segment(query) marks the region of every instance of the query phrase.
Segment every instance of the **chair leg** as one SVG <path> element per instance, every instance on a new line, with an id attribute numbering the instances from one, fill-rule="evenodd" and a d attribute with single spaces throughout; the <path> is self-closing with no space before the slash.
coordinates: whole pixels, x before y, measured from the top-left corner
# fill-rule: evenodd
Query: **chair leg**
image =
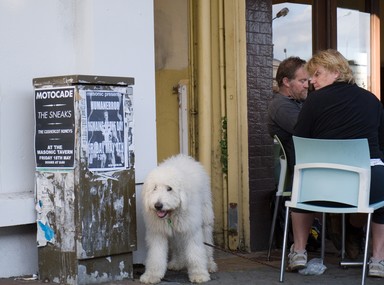
<path id="1" fill-rule="evenodd" d="M 271 250 L 273 241 L 276 224 L 277 217 L 278 211 L 278 207 L 281 195 L 276 195 L 275 202 L 274 212 L 273 215 L 271 229 L 270 231 L 269 244 L 267 256 L 267 261 L 270 261 Z"/>
<path id="2" fill-rule="evenodd" d="M 345 213 L 342 213 L 341 217 L 342 229 L 342 239 L 341 256 L 341 261 L 343 262 L 345 258 L 345 250 L 346 234 L 346 217 Z"/>
<path id="3" fill-rule="evenodd" d="M 321 231 L 321 259 L 323 262 L 324 264 L 325 252 L 325 232 L 327 224 L 326 223 L 325 213 L 323 213 L 323 225 Z"/>
<path id="4" fill-rule="evenodd" d="M 366 276 L 367 270 L 368 254 L 369 236 L 370 235 L 371 219 L 372 213 L 369 213 L 368 215 L 366 233 L 365 247 L 364 254 L 363 268 L 362 277 L 362 283 L 360 284 L 364 285 L 365 283 Z"/>
<path id="5" fill-rule="evenodd" d="M 285 263 L 286 254 L 287 240 L 288 233 L 289 215 L 289 207 L 286 207 L 285 224 L 284 229 L 284 233 L 282 251 L 281 265 L 280 272 L 280 277 L 279 282 L 284 282 Z"/>

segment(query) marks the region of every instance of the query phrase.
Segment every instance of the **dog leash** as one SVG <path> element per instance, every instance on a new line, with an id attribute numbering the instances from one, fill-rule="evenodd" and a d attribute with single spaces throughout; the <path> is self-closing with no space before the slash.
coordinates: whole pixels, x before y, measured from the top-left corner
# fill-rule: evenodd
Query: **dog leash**
<path id="1" fill-rule="evenodd" d="M 205 246 L 209 246 L 217 250 L 219 250 L 230 254 L 252 262 L 254 262 L 276 269 L 280 269 L 280 267 L 277 267 L 273 265 L 267 263 L 260 260 L 255 259 L 247 257 L 237 253 L 220 247 L 204 242 Z M 167 219 L 167 222 L 170 227 L 173 228 L 172 220 L 171 219 Z"/>
<path id="2" fill-rule="evenodd" d="M 268 263 L 254 258 L 250 258 L 233 251 L 223 248 L 207 243 L 204 242 L 205 245 L 213 248 L 230 254 L 241 258 L 250 261 L 266 266 L 276 269 L 280 270 L 280 266 L 278 267 Z"/>

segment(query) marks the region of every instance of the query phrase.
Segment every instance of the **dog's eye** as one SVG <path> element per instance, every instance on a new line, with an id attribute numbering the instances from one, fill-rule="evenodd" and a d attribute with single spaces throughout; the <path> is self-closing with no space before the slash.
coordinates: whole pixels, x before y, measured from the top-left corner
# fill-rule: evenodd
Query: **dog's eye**
<path id="1" fill-rule="evenodd" d="M 172 191 L 172 187 L 168 186 L 167 187 L 167 191 Z"/>
<path id="2" fill-rule="evenodd" d="M 157 189 L 157 186 L 155 186 L 153 190 L 154 191 L 158 190 Z"/>

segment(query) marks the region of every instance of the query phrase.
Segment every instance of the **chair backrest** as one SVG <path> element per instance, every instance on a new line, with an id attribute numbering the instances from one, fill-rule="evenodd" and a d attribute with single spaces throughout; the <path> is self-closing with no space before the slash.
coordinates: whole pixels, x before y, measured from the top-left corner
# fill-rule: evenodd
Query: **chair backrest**
<path id="1" fill-rule="evenodd" d="M 279 174 L 277 191 L 276 195 L 278 196 L 282 196 L 283 195 L 286 184 L 287 178 L 287 160 L 285 151 L 283 146 L 278 136 L 276 134 L 274 137 L 279 146 L 279 156 L 280 170 Z"/>
<path id="2" fill-rule="evenodd" d="M 275 139 L 279 146 L 281 151 L 280 156 L 281 157 L 279 158 L 286 159 L 286 155 L 284 147 L 281 141 L 277 135 L 274 135 L 274 139 Z"/>
<path id="3" fill-rule="evenodd" d="M 350 212 L 368 212 L 370 183 L 370 159 L 369 148 L 367 139 L 346 139 L 342 140 L 312 139 L 297 137 L 293 137 L 295 150 L 296 160 L 292 193 L 292 206 L 310 210 L 317 210 L 315 205 L 330 206 L 322 212 L 338 212 L 333 209 L 335 205 L 345 207 L 339 212 L 349 212 L 345 210 L 350 207 Z"/>

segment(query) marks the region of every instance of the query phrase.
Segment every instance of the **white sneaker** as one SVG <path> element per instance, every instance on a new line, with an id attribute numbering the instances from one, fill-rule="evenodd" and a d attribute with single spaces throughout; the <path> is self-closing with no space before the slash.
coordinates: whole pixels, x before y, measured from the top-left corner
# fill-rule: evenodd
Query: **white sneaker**
<path id="1" fill-rule="evenodd" d="M 287 270 L 290 271 L 296 271 L 301 269 L 306 268 L 307 264 L 307 252 L 308 251 L 304 250 L 297 252 L 294 251 L 294 244 L 292 244 L 289 255 L 288 256 L 289 260 L 288 261 L 288 265 Z"/>
<path id="2" fill-rule="evenodd" d="M 371 257 L 369 264 L 369 269 L 368 276 L 373 277 L 379 277 L 384 278 L 384 260 L 381 260 L 379 261 L 372 258 Z"/>

